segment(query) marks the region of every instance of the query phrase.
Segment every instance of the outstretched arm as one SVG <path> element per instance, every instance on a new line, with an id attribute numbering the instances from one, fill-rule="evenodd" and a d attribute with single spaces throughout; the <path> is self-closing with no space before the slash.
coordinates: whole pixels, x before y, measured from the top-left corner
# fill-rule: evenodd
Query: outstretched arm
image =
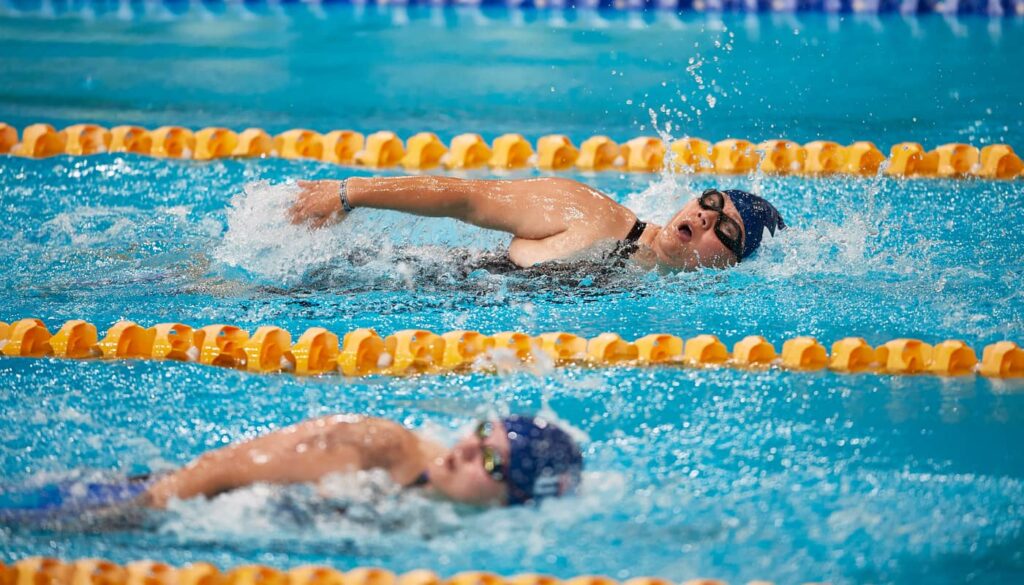
<path id="1" fill-rule="evenodd" d="M 384 178 L 351 178 L 347 184 L 347 195 L 352 206 L 394 210 L 425 216 L 454 218 L 483 228 L 503 231 L 525 240 L 545 240 L 573 230 L 590 229 L 600 232 L 623 223 L 632 224 L 633 214 L 597 190 L 573 180 L 557 178 L 544 178 L 525 180 L 470 180 L 445 177 L 423 176 Z M 320 227 L 343 215 L 338 195 L 339 181 L 300 181 L 302 191 L 290 212 L 293 223 L 309 221 L 313 227 Z M 614 237 L 624 234 L 609 234 Z"/>
<path id="2" fill-rule="evenodd" d="M 210 496 L 255 483 L 270 483 L 283 484 L 315 481 L 330 473 L 380 468 L 389 472 L 395 481 L 403 484 L 411 482 L 425 466 L 417 438 L 412 432 L 393 422 L 379 419 L 341 415 L 310 420 L 254 439 L 208 452 L 179 470 L 160 479 L 148 490 L 146 504 L 158 508 L 165 507 L 170 498 L 187 499 L 200 495 Z"/>

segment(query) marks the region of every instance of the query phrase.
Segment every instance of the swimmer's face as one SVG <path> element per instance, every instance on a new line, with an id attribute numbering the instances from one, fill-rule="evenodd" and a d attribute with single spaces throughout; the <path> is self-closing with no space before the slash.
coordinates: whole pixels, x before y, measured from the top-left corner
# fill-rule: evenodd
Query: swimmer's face
<path id="1" fill-rule="evenodd" d="M 443 456 L 436 458 L 431 462 L 428 473 L 431 485 L 447 497 L 455 501 L 477 505 L 505 504 L 508 499 L 507 484 L 496 479 L 485 469 L 485 452 L 489 449 L 507 464 L 510 456 L 510 446 L 504 426 L 499 421 L 493 421 L 490 428 L 491 432 L 483 440 L 475 433 L 471 433 L 458 442 L 454 447 Z"/>
<path id="2" fill-rule="evenodd" d="M 692 199 L 669 221 L 652 242 L 651 248 L 656 255 L 660 266 L 678 270 L 695 270 L 700 267 L 723 268 L 736 264 L 738 260 L 737 256 L 724 244 L 714 230 L 719 217 L 719 212 L 700 207 L 698 199 Z M 741 238 L 746 236 L 742 219 L 731 199 L 726 194 L 723 213 L 734 220 L 740 226 Z"/>

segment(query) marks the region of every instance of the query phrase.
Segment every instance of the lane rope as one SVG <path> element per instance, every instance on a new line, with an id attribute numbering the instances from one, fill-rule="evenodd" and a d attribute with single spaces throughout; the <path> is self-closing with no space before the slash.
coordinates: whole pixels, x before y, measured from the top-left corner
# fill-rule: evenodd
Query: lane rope
<path id="1" fill-rule="evenodd" d="M 343 572 L 330 567 L 307 565 L 284 571 L 264 565 L 242 565 L 223 572 L 211 563 L 199 562 L 178 568 L 165 563 L 149 560 L 136 561 L 121 565 L 101 559 L 84 559 L 65 562 L 54 558 L 32 557 L 19 560 L 9 566 L 0 563 L 0 583 L 7 585 L 302 585 L 620 585 L 619 581 L 603 575 L 583 575 L 563 580 L 548 575 L 528 573 L 507 577 L 485 571 L 465 571 L 444 579 L 431 570 L 421 569 L 398 575 L 383 568 L 363 567 Z M 621 585 L 675 585 L 672 581 L 655 577 L 636 577 L 621 582 Z M 724 581 L 705 578 L 694 578 L 677 585 L 727 585 Z M 757 585 L 773 585 L 766 581 L 757 581 Z"/>
<path id="2" fill-rule="evenodd" d="M 394 131 L 380 131 L 367 135 L 351 130 L 334 130 L 323 134 L 307 129 L 293 129 L 274 136 L 257 127 L 238 132 L 222 127 L 209 127 L 196 131 L 180 126 L 165 126 L 151 130 L 138 126 L 118 126 L 110 129 L 94 124 L 75 124 L 59 131 L 49 124 L 31 124 L 19 135 L 16 128 L 0 122 L 0 153 L 33 158 L 118 152 L 165 158 L 197 160 L 263 158 L 306 159 L 372 169 L 403 168 L 408 171 L 489 169 L 510 170 L 533 168 L 543 172 L 604 171 L 653 173 L 661 171 L 667 161 L 678 172 L 732 175 L 755 173 L 820 177 L 840 175 L 910 178 L 971 178 L 1009 180 L 1024 177 L 1024 163 L 1011 146 L 1002 143 L 979 147 L 961 143 L 944 144 L 930 150 L 915 142 L 903 142 L 892 146 L 887 157 L 873 142 L 861 141 L 846 145 L 820 139 L 802 145 L 782 138 L 755 143 L 740 139 L 726 139 L 713 143 L 700 138 L 681 138 L 668 144 L 656 136 L 640 136 L 619 144 L 607 136 L 592 136 L 577 146 L 565 135 L 553 134 L 540 137 L 534 145 L 518 133 L 500 135 L 489 144 L 478 133 L 459 134 L 447 146 L 432 132 L 420 132 L 403 141 Z"/>
<path id="3" fill-rule="evenodd" d="M 1024 350 L 1012 341 L 996 342 L 984 347 L 980 361 L 973 349 L 961 340 L 946 340 L 934 345 L 916 339 L 900 338 L 872 348 L 862 337 L 847 337 L 832 344 L 830 353 L 815 337 L 801 336 L 784 341 L 780 352 L 763 336 L 751 335 L 734 344 L 731 352 L 716 335 L 702 334 L 686 339 L 671 334 L 655 333 L 628 342 L 616 333 L 603 333 L 589 339 L 567 332 L 548 332 L 533 336 L 512 330 L 488 335 L 469 330 L 454 330 L 439 335 L 424 329 L 405 329 L 383 337 L 370 327 L 353 330 L 341 337 L 321 327 L 310 327 L 293 343 L 289 332 L 277 326 L 260 326 L 252 333 L 233 325 L 215 324 L 196 328 L 180 323 L 162 323 L 147 328 L 130 321 L 120 321 L 109 328 L 101 339 L 96 326 L 83 320 L 68 320 L 53 334 L 40 319 L 26 318 L 10 324 L 0 322 L 0 354 L 10 357 L 50 357 L 74 359 L 140 359 L 185 361 L 262 373 L 289 372 L 299 375 L 339 374 L 346 376 L 434 374 L 469 371 L 492 371 L 528 363 L 598 367 L 629 366 L 725 367 L 751 370 L 775 368 L 797 371 L 829 370 L 841 373 L 920 374 L 947 376 L 980 375 L 991 378 L 1024 378 Z"/>

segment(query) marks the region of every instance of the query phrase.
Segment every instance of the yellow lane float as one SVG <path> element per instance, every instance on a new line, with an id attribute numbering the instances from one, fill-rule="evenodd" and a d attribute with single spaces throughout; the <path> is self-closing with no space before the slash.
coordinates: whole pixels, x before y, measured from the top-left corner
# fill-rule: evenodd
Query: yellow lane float
<path id="1" fill-rule="evenodd" d="M 937 173 L 938 159 L 938 154 L 926 152 L 920 143 L 904 142 L 893 146 L 890 151 L 889 164 L 885 171 L 887 175 L 903 177 L 914 177 L 918 176 L 925 177 L 933 176 Z"/>
<path id="2" fill-rule="evenodd" d="M 150 153 L 152 156 L 172 158 L 190 158 L 195 150 L 195 137 L 191 130 L 178 126 L 163 126 L 149 133 L 152 141 Z"/>
<path id="3" fill-rule="evenodd" d="M 385 338 L 385 350 L 391 357 L 390 372 L 395 374 L 426 373 L 431 372 L 440 367 L 443 362 L 444 352 L 444 343 L 441 337 L 427 330 L 411 329 L 397 332 Z"/>
<path id="4" fill-rule="evenodd" d="M 301 375 L 317 375 L 329 372 L 335 369 L 340 352 L 338 336 L 322 327 L 312 327 L 306 330 L 291 349 L 295 364 L 295 373 Z"/>
<path id="5" fill-rule="evenodd" d="M 876 176 L 882 164 L 886 159 L 884 155 L 877 147 L 874 143 L 867 141 L 857 141 L 845 148 L 845 161 L 842 171 L 850 175 L 869 176 Z"/>
<path id="6" fill-rule="evenodd" d="M 260 326 L 252 335 L 238 327 L 218 323 L 196 329 L 181 323 L 162 323 L 146 328 L 128 320 L 116 323 L 99 339 L 94 325 L 82 320 L 67 320 L 53 336 L 41 320 L 31 318 L 0 324 L 0 354 L 11 357 L 35 357 L 179 360 L 264 373 L 291 372 L 301 375 L 323 375 L 339 372 L 346 376 L 425 374 L 508 367 L 542 357 L 560 365 L 631 366 L 671 365 L 697 367 L 711 366 L 756 369 L 775 367 L 797 371 L 829 370 L 842 373 L 872 372 L 902 375 L 925 374 L 944 376 L 961 376 L 979 373 L 987 377 L 1008 378 L 1024 376 L 1024 350 L 1009 340 L 985 346 L 982 359 L 963 340 L 945 340 L 933 346 L 918 339 L 899 338 L 873 348 L 861 337 L 848 337 L 832 343 L 830 354 L 814 337 L 796 337 L 785 341 L 779 354 L 763 336 L 749 335 L 735 344 L 731 353 L 717 336 L 706 334 L 685 338 L 663 333 L 649 334 L 631 342 L 614 333 L 603 333 L 588 339 L 566 332 L 544 332 L 534 336 L 511 330 L 488 335 L 469 330 L 454 330 L 439 335 L 424 329 L 404 329 L 384 338 L 367 328 L 350 331 L 340 342 L 337 335 L 321 327 L 310 327 L 293 344 L 290 332 L 275 326 Z"/>
<path id="7" fill-rule="evenodd" d="M 456 330 L 445 333 L 441 336 L 444 343 L 444 352 L 441 365 L 447 369 L 456 369 L 470 364 L 479 356 L 494 346 L 492 339 L 476 331 Z"/>
<path id="8" fill-rule="evenodd" d="M 273 139 L 265 130 L 258 128 L 247 128 L 238 135 L 238 140 L 235 148 L 231 153 L 233 157 L 248 158 L 255 158 L 264 157 L 272 155 L 274 148 L 273 143 Z"/>
<path id="9" fill-rule="evenodd" d="M 573 334 L 562 332 L 542 333 L 536 340 L 541 350 L 557 363 L 580 361 L 585 360 L 587 353 L 587 340 Z"/>
<path id="10" fill-rule="evenodd" d="M 953 143 L 940 146 L 935 149 L 938 159 L 936 172 L 938 176 L 947 178 L 964 177 L 975 171 L 980 161 L 980 153 L 978 148 L 966 144 Z"/>
<path id="11" fill-rule="evenodd" d="M 289 585 L 346 585 L 345 577 L 343 573 L 333 568 L 318 566 L 311 566 L 307 565 L 294 568 L 288 571 L 288 581 Z"/>
<path id="12" fill-rule="evenodd" d="M 120 321 L 111 327 L 98 345 L 104 358 L 111 359 L 134 359 L 151 357 L 153 348 L 154 332 L 146 329 L 131 321 Z"/>
<path id="13" fill-rule="evenodd" d="M 573 167 L 579 156 L 579 152 L 566 135 L 555 135 L 542 136 L 537 142 L 537 165 L 539 169 L 547 171 L 564 171 Z"/>
<path id="14" fill-rule="evenodd" d="M 842 171 L 846 161 L 846 151 L 843 146 L 835 142 L 820 140 L 810 142 L 804 145 L 806 156 L 803 173 L 813 175 L 821 175 L 834 174 Z"/>
<path id="15" fill-rule="evenodd" d="M 674 162 L 677 169 L 697 173 L 710 171 L 714 169 L 712 161 L 712 145 L 706 140 L 690 137 L 686 137 L 673 142 L 670 148 L 675 158 Z"/>
<path id="16" fill-rule="evenodd" d="M 245 355 L 245 366 L 248 371 L 265 373 L 294 370 L 295 360 L 290 350 L 291 346 L 291 336 L 287 331 L 275 326 L 261 326 L 256 331 L 245 343 L 242 348 Z"/>
<path id="17" fill-rule="evenodd" d="M 1015 378 L 1024 377 L 1024 351 L 1015 342 L 1005 341 L 987 346 L 984 350 L 981 366 L 979 370 L 983 376 L 996 378 Z"/>
<path id="18" fill-rule="evenodd" d="M 273 149 L 279 157 L 287 159 L 321 159 L 323 152 L 322 136 L 318 133 L 307 129 L 292 129 L 277 135 L 273 140 Z"/>
<path id="19" fill-rule="evenodd" d="M 13 147 L 12 153 L 19 156 L 34 158 L 41 158 L 54 156 L 64 153 L 64 135 L 56 131 L 54 127 L 48 124 L 34 124 L 25 128 L 22 134 L 21 142 Z"/>
<path id="20" fill-rule="evenodd" d="M 587 355 L 590 362 L 611 365 L 635 361 L 638 357 L 638 350 L 635 344 L 623 340 L 618 334 L 610 333 L 603 333 L 587 341 Z"/>
<path id="21" fill-rule="evenodd" d="M 386 361 L 390 363 L 390 356 L 385 360 L 385 342 L 373 329 L 363 328 L 348 332 L 343 339 L 342 349 L 338 358 L 338 367 L 345 376 L 362 376 L 374 373 L 384 366 Z"/>
<path id="22" fill-rule="evenodd" d="M 760 162 L 760 156 L 752 142 L 740 139 L 728 139 L 715 143 L 712 149 L 711 158 L 716 173 L 723 174 L 739 174 L 752 172 L 757 168 Z"/>
<path id="23" fill-rule="evenodd" d="M 777 354 L 774 346 L 761 336 L 750 335 L 735 344 L 733 351 L 733 360 L 737 365 L 749 367 L 756 366 L 767 366 L 777 359 Z"/>
<path id="24" fill-rule="evenodd" d="M 123 152 L 135 154 L 147 155 L 151 154 L 152 146 L 152 138 L 149 132 L 144 128 L 139 126 L 123 125 L 115 127 L 110 130 L 111 136 L 111 140 L 109 150 L 112 152 Z"/>
<path id="25" fill-rule="evenodd" d="M 199 355 L 199 351 L 194 349 L 194 331 L 190 326 L 179 323 L 162 323 L 148 329 L 153 336 L 151 357 L 155 359 L 165 359 L 181 361 L 195 361 Z"/>
<path id="26" fill-rule="evenodd" d="M 813 337 L 802 336 L 788 340 L 783 344 L 782 355 L 782 364 L 789 369 L 810 371 L 824 369 L 827 364 L 827 353 L 823 346 Z"/>
<path id="27" fill-rule="evenodd" d="M 539 137 L 536 154 L 529 141 L 517 132 L 500 135 L 490 148 L 478 133 L 456 135 L 448 149 L 431 131 L 414 134 L 406 144 L 392 131 L 379 131 L 366 137 L 353 130 L 334 130 L 322 135 L 307 129 L 290 129 L 274 137 L 256 127 L 238 133 L 226 128 L 206 128 L 195 133 L 181 126 L 167 126 L 148 131 L 140 126 L 117 126 L 107 131 L 96 124 L 74 124 L 59 132 L 47 124 L 33 124 L 24 129 L 19 140 L 18 129 L 0 122 L 0 153 L 39 158 L 62 154 L 85 155 L 111 151 L 175 158 L 214 159 L 230 156 L 243 158 L 273 156 L 292 159 L 314 159 L 337 164 L 379 168 L 403 167 L 410 170 L 428 170 L 440 166 L 454 171 L 487 167 L 509 170 L 531 167 L 550 172 L 619 170 L 650 173 L 662 171 L 667 147 L 658 137 L 640 135 L 620 145 L 607 136 L 593 136 L 584 140 L 577 149 L 569 137 L 557 133 Z M 1010 180 L 1024 175 L 1024 163 L 1010 145 L 998 144 L 981 147 L 959 143 L 942 144 L 930 152 L 918 142 L 904 142 L 892 146 L 888 158 L 870 141 L 859 141 L 845 146 L 829 140 L 815 140 L 803 146 L 785 139 L 766 140 L 756 145 L 741 139 L 726 139 L 713 144 L 701 138 L 685 137 L 670 143 L 673 166 L 677 172 L 735 174 L 759 171 L 768 174 L 818 176 L 834 175 L 875 176 L 884 165 L 886 176 L 904 178 L 926 177 Z"/>
<path id="28" fill-rule="evenodd" d="M 487 165 L 492 157 L 492 152 L 487 144 L 479 134 L 467 133 L 459 135 L 452 139 L 449 151 L 444 158 L 445 167 L 449 169 L 461 170 L 476 169 Z"/>
<path id="29" fill-rule="evenodd" d="M 209 127 L 195 132 L 195 150 L 192 157 L 197 160 L 209 160 L 232 156 L 238 145 L 238 135 L 229 129 L 216 127 Z"/>
<path id="30" fill-rule="evenodd" d="M 990 145 L 981 149 L 980 156 L 980 168 L 977 174 L 982 178 L 1003 180 L 1010 179 L 1020 176 L 1024 173 L 1024 163 L 1009 145 Z"/>
<path id="31" fill-rule="evenodd" d="M 401 161 L 405 152 L 401 139 L 392 131 L 379 131 L 369 135 L 366 139 L 363 149 L 356 153 L 353 160 L 356 164 L 374 168 L 389 168 L 398 165 Z"/>
<path id="32" fill-rule="evenodd" d="M 125 585 L 178 585 L 178 571 L 170 565 L 165 563 L 147 560 L 129 562 L 126 566 L 127 574 Z"/>
<path id="33" fill-rule="evenodd" d="M 659 138 L 643 136 L 628 141 L 619 148 L 624 161 L 624 168 L 629 171 L 648 172 L 657 172 L 662 168 L 665 154 L 665 146 Z"/>
<path id="34" fill-rule="evenodd" d="M 401 161 L 403 167 L 410 170 L 428 170 L 440 166 L 442 157 L 447 153 L 447 149 L 437 136 L 433 133 L 427 132 L 421 132 L 408 139 L 406 151 Z"/>
<path id="35" fill-rule="evenodd" d="M 68 127 L 60 132 L 63 136 L 65 153 L 71 155 L 90 155 L 108 151 L 111 143 L 111 134 L 107 129 L 95 124 L 77 124 Z"/>
<path id="36" fill-rule="evenodd" d="M 620 148 L 618 144 L 606 136 L 594 136 L 582 142 L 580 148 L 580 153 L 576 161 L 577 168 L 588 171 L 604 171 L 614 168 L 620 156 Z"/>
<path id="37" fill-rule="evenodd" d="M 494 140 L 491 158 L 489 162 L 490 166 L 495 169 L 513 170 L 527 167 L 530 163 L 530 159 L 534 153 L 532 146 L 521 134 L 509 133 L 500 136 Z"/>
<path id="38" fill-rule="evenodd" d="M 795 142 L 787 140 L 776 139 L 763 142 L 757 147 L 764 153 L 761 161 L 760 168 L 764 173 L 785 175 L 799 173 L 803 170 L 806 157 L 806 152 L 803 147 Z"/>
<path id="39" fill-rule="evenodd" d="M 245 363 L 246 357 L 244 346 L 249 337 L 248 332 L 237 327 L 229 325 L 216 324 L 206 326 L 194 332 L 194 345 L 199 348 L 199 361 L 204 364 L 228 367 L 237 367 Z"/>
<path id="40" fill-rule="evenodd" d="M 5 356 L 20 357 L 42 357 L 50 354 L 52 350 L 50 344 L 51 334 L 40 319 L 22 319 L 12 323 L 8 326 L 1 328 L 6 331 L 1 350 Z"/>
<path id="41" fill-rule="evenodd" d="M 683 355 L 685 360 L 693 365 L 707 365 L 722 364 L 730 358 L 728 351 L 725 346 L 715 335 L 705 334 L 691 338 L 685 342 Z"/>
<path id="42" fill-rule="evenodd" d="M 100 352 L 95 351 L 98 347 L 98 335 L 97 328 L 92 324 L 82 320 L 68 320 L 48 341 L 55 357 L 79 359 L 97 356 Z"/>
<path id="43" fill-rule="evenodd" d="M 18 134 L 17 129 L 5 123 L 0 122 L 0 154 L 6 154 L 11 152 L 11 151 L 18 142 Z"/>
<path id="44" fill-rule="evenodd" d="M 832 344 L 832 353 L 829 363 L 829 368 L 835 371 L 851 373 L 862 372 L 874 368 L 876 352 L 863 338 L 855 337 L 847 337 Z"/>
<path id="45" fill-rule="evenodd" d="M 349 130 L 335 130 L 321 136 L 321 142 L 322 148 L 321 152 L 322 160 L 337 164 L 353 164 L 356 153 L 363 149 L 365 145 L 365 138 L 361 133 Z"/>

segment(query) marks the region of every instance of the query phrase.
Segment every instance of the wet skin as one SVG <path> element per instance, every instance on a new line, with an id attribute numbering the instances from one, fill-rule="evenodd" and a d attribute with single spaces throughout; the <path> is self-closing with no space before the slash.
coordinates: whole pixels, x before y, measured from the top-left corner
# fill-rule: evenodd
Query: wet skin
<path id="1" fill-rule="evenodd" d="M 507 232 L 514 236 L 508 251 L 511 260 L 522 268 L 549 261 L 570 259 L 599 245 L 624 239 L 638 219 L 634 213 L 597 190 L 571 179 L 549 178 L 507 181 L 495 180 L 467 180 L 442 177 L 396 177 L 392 178 L 352 178 L 347 181 L 347 196 L 352 206 L 394 210 L 430 217 L 449 217 L 483 228 Z M 640 249 L 632 258 L 643 267 L 665 270 L 694 270 L 701 267 L 726 268 L 739 260 L 718 238 L 713 229 L 719 212 L 701 208 L 695 198 L 689 202 L 664 226 L 648 224 L 639 241 Z M 300 191 L 289 212 L 292 223 L 308 223 L 314 230 L 339 221 L 345 216 L 339 197 L 340 181 L 299 181 Z M 742 219 L 731 200 L 726 196 L 723 212 L 742 226 Z"/>

